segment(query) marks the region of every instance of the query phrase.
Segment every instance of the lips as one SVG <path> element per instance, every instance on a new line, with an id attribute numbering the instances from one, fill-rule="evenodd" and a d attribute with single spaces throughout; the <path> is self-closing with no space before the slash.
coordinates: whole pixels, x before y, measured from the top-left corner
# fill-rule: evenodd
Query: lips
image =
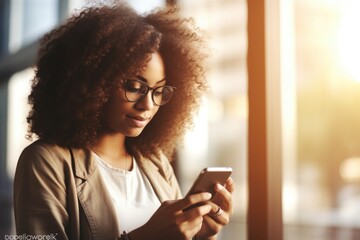
<path id="1" fill-rule="evenodd" d="M 140 128 L 145 127 L 148 122 L 149 122 L 151 118 L 149 117 L 138 116 L 130 115 L 126 115 L 127 118 L 130 124 L 134 127 Z"/>

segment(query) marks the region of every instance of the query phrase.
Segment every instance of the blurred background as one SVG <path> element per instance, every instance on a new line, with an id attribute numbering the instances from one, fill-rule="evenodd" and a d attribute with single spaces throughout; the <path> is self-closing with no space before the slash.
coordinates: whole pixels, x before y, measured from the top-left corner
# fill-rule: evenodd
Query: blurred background
<path id="1" fill-rule="evenodd" d="M 267 13 L 279 19 L 281 37 L 279 42 L 283 72 L 281 76 L 281 123 L 283 140 L 281 144 L 282 158 L 282 198 L 281 207 L 283 239 L 290 240 L 351 240 L 360 239 L 360 111 L 356 110 L 360 100 L 360 2 L 356 0 L 264 0 L 280 11 Z M 231 166 L 234 170 L 233 177 L 236 183 L 234 214 L 229 225 L 225 227 L 217 239 L 222 240 L 247 239 L 248 184 L 248 127 L 249 117 L 247 56 L 248 44 L 248 4 L 246 0 L 179 0 L 175 1 L 155 0 L 128 0 L 130 4 L 141 13 L 171 3 L 178 3 L 184 16 L 193 17 L 198 25 L 208 32 L 212 54 L 208 66 L 208 76 L 213 92 L 203 100 L 202 109 L 196 117 L 196 126 L 188 134 L 174 164 L 183 192 L 187 191 L 201 169 L 208 166 Z M 0 0 L 0 238 L 7 234 L 15 234 L 12 204 L 12 183 L 18 157 L 24 147 L 30 143 L 25 138 L 26 131 L 27 99 L 34 70 L 32 66 L 36 55 L 38 39 L 46 32 L 59 24 L 90 1 L 80 0 Z"/>

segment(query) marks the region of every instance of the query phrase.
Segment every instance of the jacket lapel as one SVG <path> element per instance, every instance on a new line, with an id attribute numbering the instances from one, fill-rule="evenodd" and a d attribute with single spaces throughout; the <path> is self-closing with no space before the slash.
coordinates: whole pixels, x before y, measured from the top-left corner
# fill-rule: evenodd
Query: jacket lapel
<path id="1" fill-rule="evenodd" d="M 138 164 L 148 179 L 160 201 L 161 202 L 163 202 L 167 200 L 174 200 L 174 195 L 173 193 L 174 191 L 169 184 L 166 179 L 165 173 L 161 173 L 160 171 L 161 167 L 161 163 L 156 161 L 156 159 L 145 159 L 141 154 L 137 153 L 136 155 L 136 159 Z"/>
<path id="2" fill-rule="evenodd" d="M 116 237 L 120 236 L 119 230 L 114 208 L 109 194 L 101 178 L 100 173 L 97 169 L 95 160 L 92 152 L 88 150 L 72 149 L 73 159 L 73 165 L 78 196 L 79 201 L 88 221 L 93 238 L 94 239 L 113 239 Z"/>

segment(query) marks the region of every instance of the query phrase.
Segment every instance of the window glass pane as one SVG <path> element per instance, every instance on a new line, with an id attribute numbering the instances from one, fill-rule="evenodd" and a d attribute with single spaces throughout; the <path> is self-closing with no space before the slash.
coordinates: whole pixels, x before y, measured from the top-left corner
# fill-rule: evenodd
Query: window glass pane
<path id="1" fill-rule="evenodd" d="M 193 131 L 188 134 L 185 140 L 184 147 L 179 153 L 180 176 L 182 188 L 184 192 L 188 190 L 198 174 L 204 168 L 210 166 L 231 166 L 234 171 L 232 176 L 235 181 L 236 189 L 234 196 L 234 214 L 229 225 L 223 229 L 218 238 L 224 240 L 229 239 L 246 239 L 247 180 L 246 167 L 247 151 L 247 89 L 246 56 L 247 42 L 246 38 L 247 10 L 245 0 L 212 1 L 202 0 L 195 1 L 187 0 L 178 1 L 184 16 L 194 17 L 196 24 L 207 31 L 210 43 L 211 53 L 209 64 L 208 78 L 211 84 L 211 94 L 204 101 Z"/>
<path id="2" fill-rule="evenodd" d="M 158 7 L 164 6 L 167 2 L 164 0 L 149 0 L 145 1 L 141 0 L 128 0 L 124 2 L 128 2 L 130 6 L 137 10 L 139 12 L 146 12 Z M 69 0 L 69 7 L 70 11 L 76 10 L 80 9 L 90 1 L 82 0 Z M 107 0 L 103 1 L 98 1 L 103 3 L 106 2 L 114 2 L 111 0 Z"/>
<path id="3" fill-rule="evenodd" d="M 294 137 L 297 143 L 296 160 L 289 164 L 285 158 L 284 166 L 286 174 L 293 176 L 295 187 L 290 191 L 284 193 L 289 197 L 284 200 L 285 232 L 285 240 L 326 240 L 337 239 L 346 240 L 359 239 L 360 235 L 360 141 L 360 112 L 356 109 L 360 99 L 360 66 L 359 61 L 360 47 L 360 29 L 358 25 L 360 21 L 360 2 L 349 0 L 316 1 L 310 0 L 294 0 L 295 59 L 296 95 L 296 120 L 297 124 Z M 283 186 L 289 185 L 286 178 Z M 285 142 L 284 149 L 288 148 Z"/>
<path id="4" fill-rule="evenodd" d="M 8 125 L 7 148 L 7 170 L 9 177 L 13 178 L 15 173 L 16 164 L 22 150 L 30 143 L 25 137 L 27 130 L 27 125 L 26 118 L 29 110 L 29 106 L 27 103 L 27 98 L 30 92 L 30 82 L 34 75 L 34 70 L 31 68 L 29 68 L 24 70 L 13 75 L 10 79 L 8 87 Z"/>
<path id="5" fill-rule="evenodd" d="M 23 43 L 24 45 L 36 39 L 56 25 L 58 21 L 58 0 L 25 0 L 24 3 L 23 35 Z"/>
<path id="6" fill-rule="evenodd" d="M 11 10 L 10 17 L 10 37 L 9 46 L 10 52 L 15 52 L 21 48 L 34 41 L 57 24 L 58 20 L 58 0 L 12 0 L 10 6 Z"/>
<path id="7" fill-rule="evenodd" d="M 71 14 L 72 14 L 73 11 L 76 10 L 80 9 L 85 5 L 86 1 L 87 0 L 69 0 L 68 4 L 70 5 L 68 6 Z"/>
<path id="8" fill-rule="evenodd" d="M 128 0 L 130 6 L 134 7 L 137 11 L 142 12 L 146 12 L 158 7 L 163 6 L 167 3 L 166 2 L 165 0 L 153 0 L 149 1 L 137 0 Z"/>

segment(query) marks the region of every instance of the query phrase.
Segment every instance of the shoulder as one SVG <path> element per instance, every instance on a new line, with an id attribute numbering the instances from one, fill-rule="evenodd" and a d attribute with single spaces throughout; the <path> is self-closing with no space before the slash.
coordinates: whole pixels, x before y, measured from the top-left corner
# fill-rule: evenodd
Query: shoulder
<path id="1" fill-rule="evenodd" d="M 46 141 L 41 140 L 37 140 L 29 145 L 23 150 L 22 154 L 42 154 L 46 153 L 59 154 L 64 154 L 69 151 L 68 150 L 68 149 L 55 144 L 44 142 Z"/>
<path id="2" fill-rule="evenodd" d="M 47 167 L 51 166 L 54 167 L 58 166 L 59 164 L 63 164 L 69 162 L 71 157 L 69 149 L 62 147 L 58 145 L 45 142 L 41 140 L 37 140 L 25 148 L 22 152 L 19 159 L 18 164 L 18 168 L 24 165 L 28 166 Z"/>

